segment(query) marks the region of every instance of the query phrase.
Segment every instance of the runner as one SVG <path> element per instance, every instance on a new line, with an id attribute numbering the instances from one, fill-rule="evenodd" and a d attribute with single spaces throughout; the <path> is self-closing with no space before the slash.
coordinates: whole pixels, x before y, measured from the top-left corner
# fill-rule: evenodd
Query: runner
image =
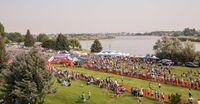
<path id="1" fill-rule="evenodd" d="M 88 101 L 91 97 L 91 93 L 89 89 L 88 94 Z"/>
<path id="2" fill-rule="evenodd" d="M 151 90 L 153 85 L 152 82 L 149 82 L 149 87 Z"/>
<path id="3" fill-rule="evenodd" d="M 155 89 L 154 90 L 154 94 L 156 100 L 158 96 L 158 91 Z"/>
<path id="4" fill-rule="evenodd" d="M 144 92 L 143 88 L 140 89 L 140 93 L 139 100 L 140 98 L 140 102 L 141 104 L 143 99 L 144 93 Z"/>
<path id="5" fill-rule="evenodd" d="M 161 103 L 164 104 L 164 99 L 165 97 L 163 92 L 162 91 L 160 95 L 161 97 Z"/>
<path id="6" fill-rule="evenodd" d="M 190 97 L 188 100 L 188 102 L 189 104 L 193 104 L 193 97 Z"/>
<path id="7" fill-rule="evenodd" d="M 189 98 L 192 97 L 192 92 L 190 88 L 189 90 L 189 94 L 188 92 Z"/>
<path id="8" fill-rule="evenodd" d="M 159 83 L 158 86 L 159 90 L 161 87 L 161 83 Z"/>
<path id="9" fill-rule="evenodd" d="M 123 85 L 123 76 L 121 76 L 121 79 Z"/>
<path id="10" fill-rule="evenodd" d="M 81 98 L 84 103 L 86 101 L 85 94 L 83 91 L 81 94 Z"/>

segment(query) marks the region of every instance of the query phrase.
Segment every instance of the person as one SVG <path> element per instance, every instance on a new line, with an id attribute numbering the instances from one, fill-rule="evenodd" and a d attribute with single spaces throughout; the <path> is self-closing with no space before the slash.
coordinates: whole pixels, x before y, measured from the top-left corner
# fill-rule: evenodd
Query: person
<path id="1" fill-rule="evenodd" d="M 200 97 L 198 100 L 198 104 L 200 104 Z"/>
<path id="2" fill-rule="evenodd" d="M 140 98 L 140 103 L 142 103 L 143 95 L 144 97 L 144 92 L 143 88 L 140 89 L 140 93 L 139 100 Z"/>
<path id="3" fill-rule="evenodd" d="M 142 104 L 141 98 L 139 96 L 138 98 L 138 103 L 141 104 Z"/>
<path id="4" fill-rule="evenodd" d="M 161 95 L 161 103 L 164 104 L 164 101 L 165 97 L 163 92 L 162 91 L 160 97 Z"/>
<path id="5" fill-rule="evenodd" d="M 4 104 L 5 103 L 4 99 L 0 99 L 0 104 Z"/>
<path id="6" fill-rule="evenodd" d="M 161 83 L 159 83 L 158 86 L 159 90 L 161 87 Z"/>
<path id="7" fill-rule="evenodd" d="M 68 84 L 68 87 L 72 86 L 71 85 L 71 80 Z"/>
<path id="8" fill-rule="evenodd" d="M 191 89 L 189 89 L 189 93 L 187 94 L 189 94 L 189 98 L 192 97 L 192 93 Z"/>
<path id="9" fill-rule="evenodd" d="M 143 89 L 142 87 L 140 90 L 140 95 L 142 98 L 144 94 Z"/>
<path id="10" fill-rule="evenodd" d="M 68 82 L 64 80 L 62 83 L 62 86 L 67 86 L 68 84 Z"/>
<path id="11" fill-rule="evenodd" d="M 89 89 L 88 94 L 88 101 L 91 97 L 91 93 Z"/>
<path id="12" fill-rule="evenodd" d="M 16 96 L 15 98 L 14 101 L 15 99 L 15 104 L 20 104 L 18 102 L 18 98 Z"/>
<path id="13" fill-rule="evenodd" d="M 152 82 L 149 82 L 149 88 L 152 89 Z"/>
<path id="14" fill-rule="evenodd" d="M 137 91 L 138 103 L 141 104 L 142 104 L 142 100 L 140 96 L 140 90 L 139 89 L 135 90 Z"/>
<path id="15" fill-rule="evenodd" d="M 82 87 L 85 85 L 81 84 L 81 88 Z"/>
<path id="16" fill-rule="evenodd" d="M 154 88 L 154 93 L 155 99 L 157 99 L 158 93 L 159 92 L 155 89 Z"/>
<path id="17" fill-rule="evenodd" d="M 123 85 L 123 76 L 121 76 L 121 79 Z"/>
<path id="18" fill-rule="evenodd" d="M 81 95 L 81 99 L 84 103 L 86 101 L 85 94 L 83 91 Z"/>
<path id="19" fill-rule="evenodd" d="M 109 72 L 108 77 L 109 81 L 111 78 L 111 74 Z"/>
<path id="20" fill-rule="evenodd" d="M 132 87 L 131 90 L 132 95 L 136 96 L 135 91 L 135 87 Z"/>
<path id="21" fill-rule="evenodd" d="M 189 97 L 188 102 L 189 104 L 193 104 L 193 97 Z"/>

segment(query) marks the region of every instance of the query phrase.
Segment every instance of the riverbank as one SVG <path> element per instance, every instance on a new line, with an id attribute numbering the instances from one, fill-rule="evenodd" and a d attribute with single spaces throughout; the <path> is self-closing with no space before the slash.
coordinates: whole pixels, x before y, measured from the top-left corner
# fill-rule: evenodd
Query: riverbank
<path id="1" fill-rule="evenodd" d="M 190 41 L 195 42 L 200 42 L 200 37 L 198 36 L 178 36 L 177 38 L 182 41 L 188 41 L 186 40 Z"/>
<path id="2" fill-rule="evenodd" d="M 188 41 L 186 40 L 193 42 L 200 42 L 200 36 L 175 36 L 175 37 L 182 41 Z M 160 35 L 135 35 L 136 36 L 141 36 L 145 37 L 146 36 L 146 37 L 155 36 L 162 37 L 162 35 L 158 36 Z M 166 35 L 167 36 L 174 37 L 174 36 Z"/>
<path id="3" fill-rule="evenodd" d="M 67 37 L 70 39 L 71 38 L 76 38 L 80 40 L 92 40 L 99 39 L 97 40 L 110 39 L 114 39 L 115 37 L 114 36 L 100 35 L 74 35 L 76 36 L 71 36 Z"/>

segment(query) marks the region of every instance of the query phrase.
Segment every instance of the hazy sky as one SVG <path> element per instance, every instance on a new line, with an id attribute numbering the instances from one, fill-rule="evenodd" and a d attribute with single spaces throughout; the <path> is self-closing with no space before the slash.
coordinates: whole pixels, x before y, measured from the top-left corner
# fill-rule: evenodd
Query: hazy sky
<path id="1" fill-rule="evenodd" d="M 27 29 L 30 29 L 32 33 L 70 33 L 93 32 L 145 32 L 159 30 L 181 30 L 186 27 L 195 28 L 200 29 L 200 0 L 0 0 L 0 20 L 4 25 L 7 32 L 20 32 L 25 33 Z"/>

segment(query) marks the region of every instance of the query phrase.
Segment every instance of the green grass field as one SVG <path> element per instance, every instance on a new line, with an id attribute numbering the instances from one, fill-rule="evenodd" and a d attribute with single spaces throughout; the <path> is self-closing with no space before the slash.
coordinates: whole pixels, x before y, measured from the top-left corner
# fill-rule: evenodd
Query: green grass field
<path id="1" fill-rule="evenodd" d="M 196 42 L 200 42 L 200 38 L 197 36 L 178 36 L 177 38 L 183 41 L 190 40 L 188 41 Z"/>
<path id="2" fill-rule="evenodd" d="M 72 81 L 72 85 L 70 87 L 66 87 L 62 86 L 58 83 L 56 83 L 55 82 L 54 87 L 58 87 L 58 92 L 54 94 L 47 95 L 46 99 L 45 100 L 45 104 L 79 104 L 81 103 L 79 99 L 82 92 L 83 90 L 85 93 L 87 98 L 87 94 L 88 90 L 90 90 L 92 95 L 91 97 L 92 98 L 88 100 L 83 104 L 137 104 L 137 102 L 138 98 L 133 96 L 129 93 L 127 93 L 119 97 L 116 97 L 113 92 L 107 90 L 103 88 L 100 88 L 96 85 L 86 85 L 85 81 L 75 80 L 77 81 Z M 143 103 L 144 104 L 159 104 L 159 102 L 154 100 L 150 99 L 144 97 L 142 101 Z M 85 86 L 81 87 L 81 85 L 82 84 Z"/>
<path id="3" fill-rule="evenodd" d="M 198 71 L 199 69 L 200 71 L 200 68 L 195 68 L 187 67 L 179 66 L 175 66 L 172 70 L 171 72 L 175 74 L 179 77 L 181 77 L 181 74 L 184 72 L 190 71 L 190 70 L 194 72 Z M 200 76 L 194 76 L 194 73 L 192 77 L 195 78 L 200 78 Z"/>
<path id="4" fill-rule="evenodd" d="M 182 99 L 183 98 L 187 99 L 188 97 L 188 89 L 186 88 L 181 87 L 177 86 L 170 85 L 164 84 L 162 84 L 162 86 L 161 91 L 162 91 L 166 94 L 178 93 L 182 95 Z M 149 81 L 133 78 L 128 77 L 124 77 L 124 83 L 128 85 L 139 87 L 148 88 L 149 84 Z M 107 73 L 99 72 L 95 71 L 82 68 L 75 68 L 71 70 L 74 70 L 72 71 L 84 73 L 90 75 L 92 75 L 96 77 L 102 78 L 106 78 L 108 75 Z M 197 100 L 200 96 L 200 90 L 192 90 L 193 97 Z M 111 74 L 111 78 L 114 80 L 118 80 L 120 82 L 121 77 L 122 76 L 118 75 Z M 153 88 L 158 89 L 158 83 L 154 82 L 153 83 Z M 63 68 L 63 69 L 65 68 L 60 65 L 56 65 L 56 67 Z"/>

